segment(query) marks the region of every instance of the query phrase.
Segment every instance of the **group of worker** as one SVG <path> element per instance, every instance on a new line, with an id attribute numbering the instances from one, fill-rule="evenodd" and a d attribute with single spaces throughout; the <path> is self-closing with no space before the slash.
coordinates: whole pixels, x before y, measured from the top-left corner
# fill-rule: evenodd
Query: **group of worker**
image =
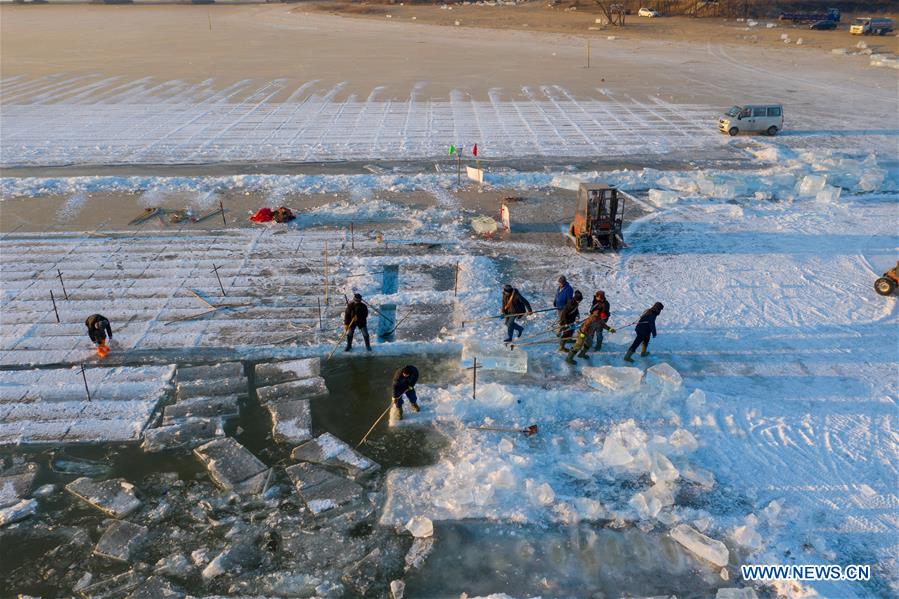
<path id="1" fill-rule="evenodd" d="M 584 298 L 581 292 L 573 289 L 565 276 L 560 276 L 553 304 L 557 313 L 558 323 L 555 328 L 559 341 L 559 351 L 567 353 L 566 362 L 575 364 L 574 357 L 589 360 L 588 352 L 592 347 L 596 353 L 601 349 L 604 331 L 617 332 L 608 323 L 611 307 L 604 291 L 596 291 L 592 299 L 589 315 L 580 322 L 580 305 Z M 518 320 L 534 313 L 531 305 L 518 289 L 507 284 L 503 286 L 502 313 L 505 319 L 506 335 L 504 342 L 511 343 L 514 336 L 521 337 L 525 327 Z M 414 412 L 420 411 L 418 400 L 414 387 L 419 377 L 419 370 L 413 365 L 407 365 L 394 372 L 391 398 L 392 420 L 402 420 L 404 397 L 408 399 Z M 371 351 L 370 338 L 367 326 L 368 306 L 361 295 L 357 292 L 347 304 L 344 314 L 344 328 L 346 339 L 345 352 L 351 351 L 355 330 L 360 330 L 367 350 Z M 641 356 L 647 356 L 650 338 L 656 336 L 656 320 L 664 305 L 658 302 L 642 314 L 635 324 L 636 337 L 624 356 L 624 361 L 633 362 L 632 356 L 638 347 L 642 346 Z M 100 314 L 93 314 L 85 321 L 91 341 L 96 344 L 101 358 L 108 353 L 107 337 L 112 340 L 112 332 L 109 320 Z"/>
<path id="2" fill-rule="evenodd" d="M 599 353 L 603 342 L 603 331 L 608 330 L 611 334 L 617 331 L 608 324 L 611 308 L 604 290 L 596 291 L 592 299 L 589 315 L 580 322 L 580 305 L 584 298 L 580 290 L 574 290 L 563 274 L 559 279 L 553 305 L 557 313 L 558 322 L 555 328 L 556 334 L 559 338 L 559 351 L 567 353 L 566 362 L 575 365 L 575 356 L 587 360 L 591 357 L 586 353 L 592 348 Z M 504 343 L 513 343 L 513 334 L 520 338 L 525 327 L 517 321 L 533 313 L 531 305 L 518 289 L 507 284 L 503 286 L 502 305 L 502 313 L 505 317 L 506 333 Z M 636 337 L 624 356 L 624 361 L 633 362 L 632 356 L 638 347 L 642 346 L 640 356 L 649 355 L 648 347 L 650 338 L 657 335 L 655 322 L 664 307 L 661 302 L 657 302 L 643 313 L 635 322 Z"/>

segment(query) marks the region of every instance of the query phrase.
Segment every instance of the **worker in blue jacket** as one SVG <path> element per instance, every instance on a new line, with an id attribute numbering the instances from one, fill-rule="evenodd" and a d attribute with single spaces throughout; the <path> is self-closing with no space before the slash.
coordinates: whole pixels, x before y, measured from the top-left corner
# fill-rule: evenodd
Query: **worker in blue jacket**
<path id="1" fill-rule="evenodd" d="M 571 285 L 567 281 L 566 277 L 563 275 L 558 278 L 558 287 L 553 304 L 559 316 L 564 309 L 571 298 L 572 299 L 574 291 Z"/>
<path id="2" fill-rule="evenodd" d="M 642 344 L 642 350 L 640 355 L 644 357 L 649 354 L 648 349 L 648 344 L 651 337 L 656 337 L 656 327 L 655 322 L 657 317 L 665 306 L 660 302 L 656 302 L 652 307 L 644 312 L 638 320 L 635 329 L 636 337 L 624 356 L 624 360 L 628 362 L 633 362 L 632 356 L 637 347 Z"/>

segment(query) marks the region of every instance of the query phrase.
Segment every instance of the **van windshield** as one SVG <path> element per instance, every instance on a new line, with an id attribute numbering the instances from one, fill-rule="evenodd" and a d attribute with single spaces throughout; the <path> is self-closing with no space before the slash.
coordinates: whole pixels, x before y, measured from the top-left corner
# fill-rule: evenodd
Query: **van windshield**
<path id="1" fill-rule="evenodd" d="M 734 106 L 725 112 L 726 116 L 735 117 L 739 116 L 742 112 L 743 108 L 739 106 Z"/>

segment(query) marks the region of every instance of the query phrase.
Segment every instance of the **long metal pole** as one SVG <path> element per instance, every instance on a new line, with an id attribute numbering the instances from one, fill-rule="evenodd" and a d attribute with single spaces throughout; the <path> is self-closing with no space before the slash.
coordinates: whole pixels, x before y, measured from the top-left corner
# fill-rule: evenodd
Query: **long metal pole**
<path id="1" fill-rule="evenodd" d="M 60 320 L 54 295 L 52 290 L 50 290 L 51 299 L 56 317 L 57 323 L 60 323 Z"/>
<path id="2" fill-rule="evenodd" d="M 213 270 L 217 278 L 223 297 L 227 295 L 226 294 L 216 266 L 214 262 L 213 263 Z"/>
<path id="3" fill-rule="evenodd" d="M 476 399 L 477 371 L 478 368 L 477 363 L 477 359 L 476 355 L 473 359 L 473 399 Z"/>
<path id="4" fill-rule="evenodd" d="M 64 292 L 64 297 L 67 301 L 68 299 L 67 292 L 65 288 L 63 278 L 60 270 L 58 269 L 57 268 L 58 276 L 58 277 L 61 283 L 62 288 Z"/>
<path id="5" fill-rule="evenodd" d="M 87 396 L 88 401 L 91 402 L 91 396 L 86 378 L 84 366 L 82 363 L 81 368 L 81 372 L 83 379 L 85 389 Z"/>

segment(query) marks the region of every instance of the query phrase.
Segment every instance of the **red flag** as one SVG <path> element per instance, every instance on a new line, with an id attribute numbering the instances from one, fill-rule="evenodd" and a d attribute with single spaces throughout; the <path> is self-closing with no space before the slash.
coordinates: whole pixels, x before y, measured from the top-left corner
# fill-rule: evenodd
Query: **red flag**
<path id="1" fill-rule="evenodd" d="M 475 156 L 477 156 L 477 144 L 474 144 L 472 151 L 472 154 Z"/>

